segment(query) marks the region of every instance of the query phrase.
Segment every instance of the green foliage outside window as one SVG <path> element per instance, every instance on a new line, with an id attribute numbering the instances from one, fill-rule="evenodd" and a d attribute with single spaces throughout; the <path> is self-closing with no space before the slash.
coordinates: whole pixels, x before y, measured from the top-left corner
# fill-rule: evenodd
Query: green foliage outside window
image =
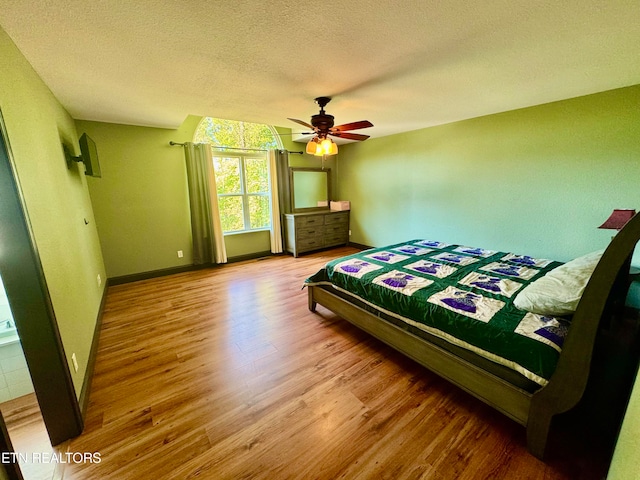
<path id="1" fill-rule="evenodd" d="M 221 222 L 223 231 L 226 232 L 239 231 L 244 230 L 244 211 L 241 196 L 227 196 L 219 198 L 219 207 L 221 215 Z"/>
<path id="2" fill-rule="evenodd" d="M 279 148 L 273 133 L 267 125 L 205 117 L 201 122 L 196 131 L 194 137 L 194 142 L 199 143 L 209 143 L 215 146 L 222 146 L 239 148 L 270 149 Z"/>
<path id="3" fill-rule="evenodd" d="M 269 210 L 269 199 L 267 196 L 249 195 L 249 205 L 250 229 L 256 229 L 267 228 L 271 225 Z"/>
<path id="4" fill-rule="evenodd" d="M 214 156 L 214 167 L 216 176 L 217 194 L 226 194 L 241 193 L 241 180 L 240 159 L 231 157 L 232 158 Z"/>
<path id="5" fill-rule="evenodd" d="M 268 179 L 268 173 L 267 162 L 262 158 L 245 158 L 245 165 L 246 183 L 247 193 L 269 192 Z"/>
<path id="6" fill-rule="evenodd" d="M 214 150 L 214 166 L 222 227 L 224 232 L 233 232 L 269 228 L 270 224 L 269 180 L 267 152 L 243 151 L 239 149 L 256 149 L 265 150 L 278 148 L 277 141 L 271 129 L 266 125 L 219 119 L 206 117 L 201 122 L 194 136 L 194 143 L 209 143 L 213 146 L 233 147 L 224 151 Z"/>

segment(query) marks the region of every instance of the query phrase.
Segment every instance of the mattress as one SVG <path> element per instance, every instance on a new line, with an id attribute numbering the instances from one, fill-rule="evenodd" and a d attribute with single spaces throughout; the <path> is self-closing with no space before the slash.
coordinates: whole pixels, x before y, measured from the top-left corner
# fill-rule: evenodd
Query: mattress
<path id="1" fill-rule="evenodd" d="M 417 239 L 411 241 L 368 250 L 334 260 L 306 280 L 305 284 L 328 288 L 350 301 L 376 313 L 382 319 L 447 348 L 458 355 L 476 359 L 482 368 L 495 371 L 512 383 L 522 376 L 521 387 L 529 390 L 546 385 L 554 371 L 570 324 L 570 318 L 539 315 L 516 308 L 512 301 L 523 288 L 562 263 L 525 255 Z"/>

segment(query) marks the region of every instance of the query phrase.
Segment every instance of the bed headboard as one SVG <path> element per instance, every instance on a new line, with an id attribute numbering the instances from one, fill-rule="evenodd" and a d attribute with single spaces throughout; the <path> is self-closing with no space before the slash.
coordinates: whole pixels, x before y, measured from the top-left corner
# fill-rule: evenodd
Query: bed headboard
<path id="1" fill-rule="evenodd" d="M 583 318 L 601 317 L 608 313 L 607 307 L 618 299 L 624 302 L 629 285 L 629 271 L 634 250 L 640 238 L 640 213 L 634 216 L 614 237 L 604 252 L 591 277 L 587 284 L 573 319 L 582 327 L 582 323 L 598 323 L 596 322 L 583 322 Z"/>
<path id="2" fill-rule="evenodd" d="M 596 336 L 602 322 L 607 322 L 612 312 L 610 307 L 617 302 L 624 302 L 629 285 L 628 278 L 630 265 L 634 250 L 640 238 L 640 213 L 638 213 L 615 235 L 603 254 L 586 286 L 571 323 L 556 370 L 548 385 L 539 392 L 540 396 L 556 398 L 561 405 L 558 411 L 565 411 L 573 407 L 581 398 L 587 383 Z"/>

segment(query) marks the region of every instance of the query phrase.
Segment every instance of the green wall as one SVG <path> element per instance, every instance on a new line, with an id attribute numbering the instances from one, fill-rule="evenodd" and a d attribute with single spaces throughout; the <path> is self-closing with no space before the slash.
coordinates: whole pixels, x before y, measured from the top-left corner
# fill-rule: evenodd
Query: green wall
<path id="1" fill-rule="evenodd" d="M 0 78 L 0 106 L 4 116 L 18 177 L 41 262 L 69 366 L 72 353 L 76 354 L 79 366 L 78 372 L 70 368 L 76 394 L 80 395 L 88 361 L 106 277 L 83 165 L 75 163 L 68 169 L 63 150 L 65 144 L 75 155 L 79 154 L 78 139 L 74 122 L 2 29 L 0 29 L 0 57 L 2 61 L 2 74 Z M 97 275 L 102 278 L 102 285 L 98 286 Z"/>
<path id="2" fill-rule="evenodd" d="M 375 246 L 420 237 L 564 260 L 606 246 L 612 232 L 596 229 L 615 207 L 640 209 L 640 86 L 627 88 L 366 141 L 341 148 L 338 193 L 342 199 L 351 201 L 352 242 Z"/>
<path id="3" fill-rule="evenodd" d="M 102 178 L 89 178 L 89 189 L 93 205 L 108 278 L 192 264 L 192 253 L 187 185 L 183 151 L 181 147 L 168 145 L 170 141 L 181 142 L 190 141 L 198 118 L 190 117 L 179 130 L 130 126 L 97 122 L 75 121 L 79 133 L 85 132 L 95 141 L 102 172 Z M 177 250 L 183 250 L 184 258 L 178 258 Z"/>

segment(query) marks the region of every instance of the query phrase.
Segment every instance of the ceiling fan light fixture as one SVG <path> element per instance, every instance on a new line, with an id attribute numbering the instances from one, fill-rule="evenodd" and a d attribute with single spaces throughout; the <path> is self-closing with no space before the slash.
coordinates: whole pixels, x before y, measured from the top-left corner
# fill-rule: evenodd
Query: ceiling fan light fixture
<path id="1" fill-rule="evenodd" d="M 313 137 L 307 144 L 306 148 L 306 152 L 307 154 L 316 155 L 317 150 L 319 146 L 317 137 Z"/>
<path id="2" fill-rule="evenodd" d="M 330 138 L 326 138 L 321 139 L 318 137 L 313 137 L 307 144 L 306 153 L 316 156 L 332 155 L 336 155 L 338 153 L 338 149 L 337 145 Z"/>
<path id="3" fill-rule="evenodd" d="M 320 143 L 320 151 L 321 149 L 320 155 L 333 155 L 337 153 L 337 145 L 329 138 L 324 138 Z"/>

